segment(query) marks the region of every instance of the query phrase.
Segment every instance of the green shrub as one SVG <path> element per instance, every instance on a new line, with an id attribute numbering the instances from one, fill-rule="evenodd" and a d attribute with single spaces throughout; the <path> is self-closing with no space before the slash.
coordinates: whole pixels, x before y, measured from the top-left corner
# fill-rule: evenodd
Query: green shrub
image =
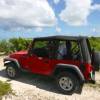
<path id="1" fill-rule="evenodd" d="M 30 44 L 32 40 L 31 39 L 17 38 L 13 38 L 7 41 L 5 40 L 0 41 L 0 52 L 5 52 L 5 54 L 9 54 L 9 53 L 17 51 L 24 50 L 28 49 L 28 45 Z"/>
<path id="2" fill-rule="evenodd" d="M 18 38 L 18 39 L 16 38 L 10 39 L 9 42 L 11 44 L 11 49 L 12 51 L 20 51 L 20 50 L 26 50 L 28 45 L 30 43 L 29 40 L 23 39 L 23 38 Z M 29 43 L 28 42 L 29 42 Z"/>
<path id="3" fill-rule="evenodd" d="M 92 48 L 93 48 L 97 51 L 100 51 L 100 38 L 99 37 L 97 38 L 92 37 L 91 39 L 90 37 L 90 41 Z"/>
<path id="4" fill-rule="evenodd" d="M 9 53 L 10 51 L 10 45 L 8 41 L 3 40 L 1 41 L 0 42 L 0 52 L 2 52 Z"/>

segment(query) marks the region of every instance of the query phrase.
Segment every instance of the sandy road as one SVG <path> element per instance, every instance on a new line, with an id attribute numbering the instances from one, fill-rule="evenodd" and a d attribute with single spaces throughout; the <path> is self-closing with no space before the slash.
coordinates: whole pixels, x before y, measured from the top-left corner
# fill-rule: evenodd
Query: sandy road
<path id="1" fill-rule="evenodd" d="M 8 95 L 3 97 L 3 100 L 100 100 L 100 72 L 98 73 L 96 73 L 96 77 L 97 83 L 94 85 L 90 85 L 86 84 L 83 88 L 83 90 L 81 94 L 65 95 L 58 93 L 58 92 L 55 87 L 54 84 L 54 80 L 51 79 L 46 77 L 36 75 L 24 74 L 19 78 L 15 80 L 11 80 L 8 78 L 7 77 L 5 73 L 3 64 L 3 60 L 4 56 L 0 57 L 0 80 L 5 81 L 7 81 L 11 83 L 12 88 L 16 95 Z"/>

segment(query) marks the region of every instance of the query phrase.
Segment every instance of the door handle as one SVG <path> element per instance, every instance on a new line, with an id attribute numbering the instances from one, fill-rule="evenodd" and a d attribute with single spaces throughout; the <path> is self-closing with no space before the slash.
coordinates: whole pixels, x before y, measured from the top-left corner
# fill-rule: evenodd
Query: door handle
<path id="1" fill-rule="evenodd" d="M 38 57 L 38 59 L 43 61 L 45 63 L 49 63 L 49 60 L 47 59 L 43 59 L 43 57 Z"/>
<path id="2" fill-rule="evenodd" d="M 38 57 L 39 61 L 40 60 L 44 59 L 42 57 Z"/>

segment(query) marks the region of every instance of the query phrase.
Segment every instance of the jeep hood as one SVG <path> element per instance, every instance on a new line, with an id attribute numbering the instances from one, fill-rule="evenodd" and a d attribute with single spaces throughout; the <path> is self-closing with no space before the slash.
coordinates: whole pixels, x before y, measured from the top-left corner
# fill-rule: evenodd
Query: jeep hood
<path id="1" fill-rule="evenodd" d="M 10 58 L 17 58 L 17 59 L 21 57 L 25 56 L 29 53 L 26 51 L 18 51 L 20 52 L 16 52 L 14 53 L 9 55 Z"/>

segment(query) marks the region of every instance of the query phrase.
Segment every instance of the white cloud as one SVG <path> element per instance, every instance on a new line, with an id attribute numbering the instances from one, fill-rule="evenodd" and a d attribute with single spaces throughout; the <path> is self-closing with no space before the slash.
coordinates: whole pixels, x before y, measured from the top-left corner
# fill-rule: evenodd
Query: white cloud
<path id="1" fill-rule="evenodd" d="M 100 34 L 100 27 L 95 27 L 91 30 L 93 31 L 91 32 L 98 33 Z"/>
<path id="2" fill-rule="evenodd" d="M 0 28 L 8 29 L 13 28 L 20 28 L 22 27 L 26 28 L 41 27 L 50 27 L 54 25 L 55 25 L 55 21 L 56 21 L 55 15 L 53 11 L 53 10 L 48 3 L 48 1 L 46 0 L 0 0 Z"/>
<path id="3" fill-rule="evenodd" d="M 66 6 L 64 10 L 60 13 L 60 16 L 61 20 L 62 20 L 68 24 L 70 25 L 77 26 L 83 25 L 87 24 L 87 19 L 91 12 L 91 8 L 93 7 L 92 4 L 92 0 L 65 0 Z M 98 6 L 94 7 L 97 8 L 98 8 Z"/>
<path id="4" fill-rule="evenodd" d="M 35 31 L 38 32 L 42 32 L 43 30 L 43 28 L 39 27 L 35 28 Z"/>
<path id="5" fill-rule="evenodd" d="M 100 4 L 96 4 L 92 6 L 91 9 L 91 10 L 95 11 L 93 10 L 100 10 Z"/>
<path id="6" fill-rule="evenodd" d="M 91 35 L 92 36 L 96 37 L 100 37 L 100 26 L 96 26 L 98 27 L 94 27 L 90 29 Z"/>
<path id="7" fill-rule="evenodd" d="M 60 27 L 56 27 L 56 32 L 60 33 L 61 32 L 61 28 Z"/>
<path id="8" fill-rule="evenodd" d="M 87 19 L 88 21 L 88 17 L 91 13 L 91 12 L 96 10 L 100 10 L 100 4 L 96 4 L 92 5 L 93 1 L 94 0 L 64 0 L 66 5 L 65 9 L 63 10 L 62 11 L 59 16 L 60 16 L 61 20 L 65 22 L 69 25 L 76 26 L 86 25 L 88 23 Z"/>
<path id="9" fill-rule="evenodd" d="M 54 0 L 54 3 L 57 4 L 61 1 L 59 0 Z"/>

